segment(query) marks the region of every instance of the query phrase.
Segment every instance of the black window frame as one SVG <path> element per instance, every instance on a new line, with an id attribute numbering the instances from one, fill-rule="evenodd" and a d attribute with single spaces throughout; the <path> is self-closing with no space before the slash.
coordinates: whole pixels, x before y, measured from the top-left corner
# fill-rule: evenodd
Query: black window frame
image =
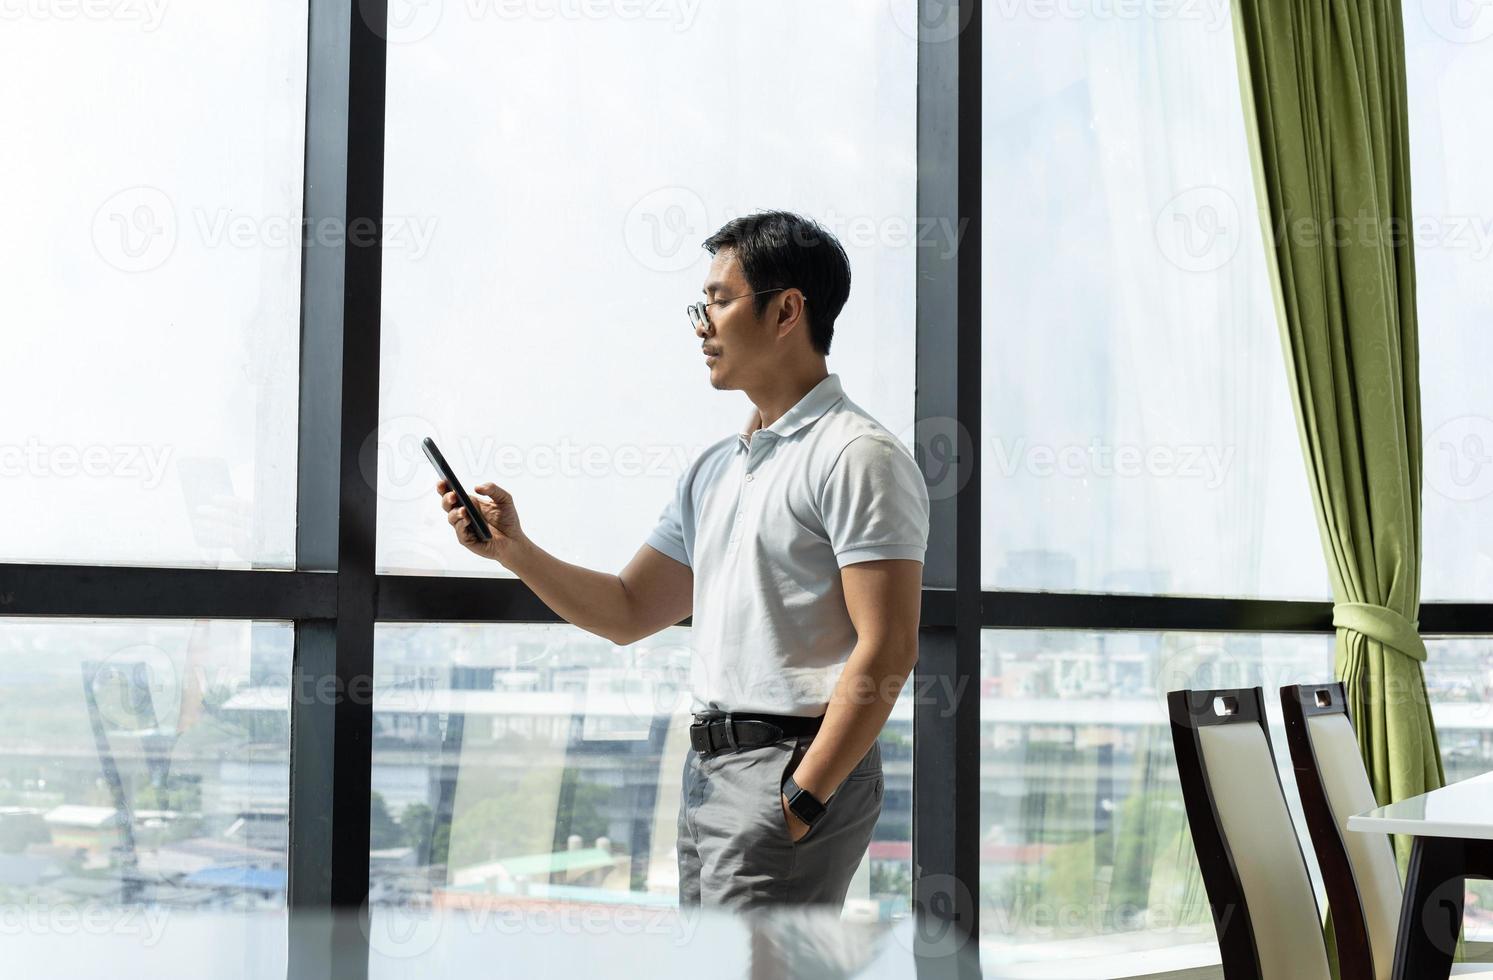
<path id="1" fill-rule="evenodd" d="M 295 571 L 0 563 L 0 616 L 281 620 L 294 623 L 293 690 L 313 690 L 328 677 L 345 697 L 293 700 L 291 714 L 288 906 L 289 976 L 366 978 L 367 936 L 354 916 L 327 917 L 326 911 L 364 911 L 369 887 L 373 642 L 376 622 L 552 623 L 561 621 L 519 580 L 382 575 L 375 572 L 376 490 L 363 475 L 359 456 L 378 424 L 387 0 L 310 0 L 304 188 L 305 219 L 317 227 L 347 227 L 353 243 L 307 242 L 303 250 Z M 956 489 L 932 495 L 916 690 L 958 692 L 952 705 L 919 699 L 914 711 L 913 903 L 930 918 L 917 934 L 919 976 L 977 977 L 979 905 L 980 735 L 980 637 L 982 629 L 1332 634 L 1331 602 L 1148 595 L 983 591 L 980 578 L 982 17 L 978 0 L 919 0 L 917 206 L 919 219 L 963 229 L 957 250 L 917 249 L 915 414 L 918 434 L 956 431 L 968 436 L 946 477 Z M 1426 603 L 1420 627 L 1425 635 L 1493 635 L 1493 603 Z M 954 15 L 963 27 L 949 38 L 946 18 Z"/>

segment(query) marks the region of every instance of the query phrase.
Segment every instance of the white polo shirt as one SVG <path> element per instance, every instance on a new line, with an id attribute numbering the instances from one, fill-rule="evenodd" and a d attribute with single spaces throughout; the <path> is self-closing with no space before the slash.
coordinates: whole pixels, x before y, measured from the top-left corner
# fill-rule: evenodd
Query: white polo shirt
<path id="1" fill-rule="evenodd" d="M 707 447 L 682 475 L 646 544 L 693 569 L 694 578 L 691 640 L 693 711 L 714 708 L 811 716 L 822 714 L 857 637 L 846 606 L 839 569 L 853 563 L 887 558 L 923 560 L 928 540 L 929 504 L 925 478 L 904 443 L 843 394 L 838 375 L 831 373 L 772 425 L 762 430 L 754 407 L 743 430 Z"/>

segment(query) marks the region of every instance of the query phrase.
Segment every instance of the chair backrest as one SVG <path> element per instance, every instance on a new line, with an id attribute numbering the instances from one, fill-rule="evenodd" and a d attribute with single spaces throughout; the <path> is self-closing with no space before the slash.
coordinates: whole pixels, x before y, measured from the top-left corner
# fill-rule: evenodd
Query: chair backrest
<path id="1" fill-rule="evenodd" d="M 1282 686 L 1280 696 L 1285 719 L 1288 745 L 1308 827 L 1321 871 L 1330 908 L 1342 976 L 1390 980 L 1402 899 L 1402 889 L 1389 835 L 1354 832 L 1345 828 L 1349 816 L 1378 806 L 1367 775 L 1341 683 Z"/>
<path id="2" fill-rule="evenodd" d="M 1315 893 L 1280 783 L 1266 725 L 1262 690 L 1258 687 L 1237 690 L 1175 691 L 1168 693 L 1170 722 L 1185 806 L 1220 945 L 1224 976 L 1229 980 L 1329 980 L 1330 972 Z"/>

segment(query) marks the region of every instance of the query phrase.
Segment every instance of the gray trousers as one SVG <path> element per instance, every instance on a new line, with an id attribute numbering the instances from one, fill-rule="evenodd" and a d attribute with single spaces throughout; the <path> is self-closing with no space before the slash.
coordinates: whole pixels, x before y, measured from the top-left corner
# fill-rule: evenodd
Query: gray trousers
<path id="1" fill-rule="evenodd" d="M 781 904 L 812 904 L 842 907 L 853 875 L 865 854 L 881 809 L 884 783 L 879 743 L 874 744 L 829 800 L 827 812 L 798 842 L 791 839 L 781 803 L 782 785 L 798 765 L 814 736 L 790 737 L 768 745 L 718 753 L 704 758 L 691 747 L 685 758 L 678 826 L 678 857 L 681 907 L 719 906 L 742 910 Z"/>

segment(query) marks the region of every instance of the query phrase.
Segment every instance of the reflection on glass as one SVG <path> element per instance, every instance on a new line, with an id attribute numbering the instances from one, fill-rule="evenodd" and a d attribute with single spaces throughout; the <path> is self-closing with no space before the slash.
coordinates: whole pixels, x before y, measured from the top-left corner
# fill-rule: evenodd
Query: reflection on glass
<path id="1" fill-rule="evenodd" d="M 1493 637 L 1459 637 L 1455 638 L 1427 638 L 1428 657 L 1423 669 L 1447 782 L 1451 783 L 1493 771 L 1493 664 Z M 1468 879 L 1464 921 L 1466 932 L 1486 940 L 1493 932 L 1493 881 Z"/>
<path id="2" fill-rule="evenodd" d="M 292 635 L 290 624 L 200 621 L 5 619 L 0 624 L 0 857 L 0 908 L 31 910 L 59 942 L 69 935 L 65 920 L 111 935 L 158 939 L 174 909 L 256 912 L 284 910 L 286 892 L 289 700 Z M 226 971 L 240 964 L 250 974 L 283 962 L 284 948 L 264 946 L 261 929 L 245 925 L 242 949 L 219 950 Z"/>
<path id="3" fill-rule="evenodd" d="M 1182 803 L 1165 703 L 1169 690 L 1262 686 L 1265 690 L 1277 765 L 1308 861 L 1315 867 L 1299 806 L 1279 711 L 1278 688 L 1332 678 L 1332 636 L 1042 631 L 984 631 L 981 654 L 981 959 L 991 968 L 1047 959 L 1097 963 L 1134 953 L 1137 974 L 1217 963 L 1216 939 Z"/>
<path id="4" fill-rule="evenodd" d="M 690 653 L 687 628 L 672 627 L 639 644 L 622 649 L 566 625 L 382 625 L 377 632 L 370 900 L 374 905 L 495 910 L 521 917 L 558 907 L 592 909 L 599 915 L 637 916 L 639 909 L 678 909 L 676 825 L 687 736 Z M 908 684 L 881 738 L 886 787 L 881 818 L 845 905 L 845 917 L 881 921 L 906 916 L 911 893 L 911 688 Z"/>

